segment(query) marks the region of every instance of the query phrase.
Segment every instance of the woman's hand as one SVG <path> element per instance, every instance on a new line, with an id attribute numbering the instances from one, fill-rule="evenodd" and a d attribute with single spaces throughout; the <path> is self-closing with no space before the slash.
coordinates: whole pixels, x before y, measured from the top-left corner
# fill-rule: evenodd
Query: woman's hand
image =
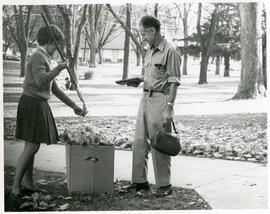
<path id="1" fill-rule="evenodd" d="M 59 62 L 55 69 L 60 73 L 62 70 L 67 68 L 68 66 L 68 61 L 61 61 L 63 62 Z"/>
<path id="2" fill-rule="evenodd" d="M 84 105 L 83 109 L 76 105 L 74 105 L 73 109 L 75 114 L 81 116 L 85 117 L 88 112 L 85 106 Z"/>

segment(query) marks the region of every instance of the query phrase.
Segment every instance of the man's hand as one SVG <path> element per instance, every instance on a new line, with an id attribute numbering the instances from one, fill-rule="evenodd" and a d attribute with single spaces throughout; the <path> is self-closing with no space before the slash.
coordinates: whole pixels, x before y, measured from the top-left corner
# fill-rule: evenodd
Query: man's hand
<path id="1" fill-rule="evenodd" d="M 127 86 L 138 87 L 143 80 L 142 79 L 140 80 L 135 80 L 131 82 L 129 82 L 128 81 Z"/>
<path id="2" fill-rule="evenodd" d="M 162 123 L 163 127 L 165 127 L 169 125 L 173 120 L 174 110 L 173 111 L 173 106 L 167 105 L 163 113 L 162 118 Z"/>

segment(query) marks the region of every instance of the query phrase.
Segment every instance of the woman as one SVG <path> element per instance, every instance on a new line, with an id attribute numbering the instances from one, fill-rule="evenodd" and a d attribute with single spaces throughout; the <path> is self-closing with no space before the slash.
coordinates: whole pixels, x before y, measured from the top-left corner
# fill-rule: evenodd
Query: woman
<path id="1" fill-rule="evenodd" d="M 53 55 L 57 49 L 53 39 L 49 31 L 45 26 L 39 29 L 37 36 L 37 41 L 39 46 L 30 58 L 27 64 L 22 94 L 19 101 L 17 113 L 16 132 L 16 138 L 25 141 L 24 149 L 17 162 L 12 190 L 13 195 L 20 196 L 23 188 L 26 190 L 34 192 L 35 188 L 33 182 L 33 167 L 35 155 L 38 151 L 40 147 L 40 143 L 55 144 L 59 139 L 54 119 L 48 101 L 51 92 L 64 103 L 73 109 L 75 114 L 78 115 L 85 116 L 87 112 L 76 105 L 57 85 L 54 79 L 63 69 L 67 68 L 68 64 L 67 62 L 56 63 L 53 59 Z M 56 25 L 51 25 L 52 31 L 56 39 L 57 43 L 62 45 L 64 40 L 64 36 L 60 29 Z"/>

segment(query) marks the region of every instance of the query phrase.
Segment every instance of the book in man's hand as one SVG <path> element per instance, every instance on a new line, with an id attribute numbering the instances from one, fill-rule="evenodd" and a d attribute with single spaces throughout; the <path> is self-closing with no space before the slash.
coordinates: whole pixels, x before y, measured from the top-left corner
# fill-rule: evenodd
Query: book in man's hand
<path id="1" fill-rule="evenodd" d="M 116 81 L 115 82 L 120 85 L 125 85 L 129 83 L 138 83 L 142 82 L 142 79 L 138 77 L 133 77 L 135 78 L 129 78 Z"/>

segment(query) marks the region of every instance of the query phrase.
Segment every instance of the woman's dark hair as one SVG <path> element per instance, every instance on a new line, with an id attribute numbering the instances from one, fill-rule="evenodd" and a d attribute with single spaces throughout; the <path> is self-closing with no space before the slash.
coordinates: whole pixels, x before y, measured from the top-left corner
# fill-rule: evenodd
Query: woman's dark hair
<path id="1" fill-rule="evenodd" d="M 155 17 L 154 16 L 146 15 L 147 16 L 143 16 L 140 21 L 140 24 L 145 28 L 147 28 L 154 27 L 157 32 L 160 32 L 160 25 L 161 25 L 159 20 Z"/>
<path id="2" fill-rule="evenodd" d="M 45 45 L 49 43 L 53 43 L 53 38 L 50 33 L 46 26 L 39 28 L 37 35 L 37 41 L 40 46 Z M 60 43 L 64 41 L 64 36 L 61 30 L 55 25 L 50 25 L 51 28 L 55 38 L 56 38 L 56 41 Z"/>

